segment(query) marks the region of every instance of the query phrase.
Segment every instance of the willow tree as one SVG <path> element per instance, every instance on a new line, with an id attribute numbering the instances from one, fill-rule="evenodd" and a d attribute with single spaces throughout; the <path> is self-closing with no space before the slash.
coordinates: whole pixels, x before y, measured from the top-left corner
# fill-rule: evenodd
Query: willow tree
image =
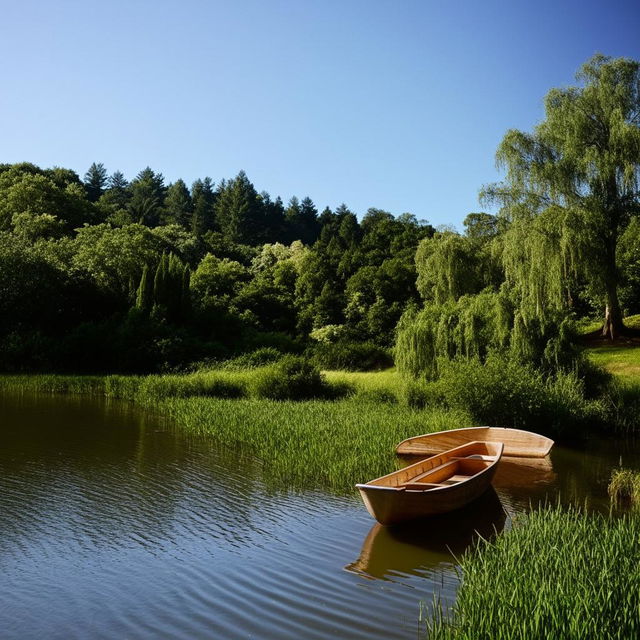
<path id="1" fill-rule="evenodd" d="M 618 294 L 620 282 L 617 255 L 620 238 L 633 217 L 640 212 L 640 63 L 634 60 L 596 55 L 582 66 L 576 77 L 580 86 L 551 90 L 545 98 L 545 119 L 530 133 L 514 130 L 507 132 L 497 152 L 497 166 L 506 169 L 506 181 L 484 188 L 482 195 L 484 202 L 499 202 L 510 226 L 504 239 L 506 277 L 520 291 L 523 317 L 535 317 L 544 320 L 546 315 L 569 304 L 572 277 L 588 282 L 591 293 L 604 304 L 603 334 L 613 338 L 625 331 Z"/>

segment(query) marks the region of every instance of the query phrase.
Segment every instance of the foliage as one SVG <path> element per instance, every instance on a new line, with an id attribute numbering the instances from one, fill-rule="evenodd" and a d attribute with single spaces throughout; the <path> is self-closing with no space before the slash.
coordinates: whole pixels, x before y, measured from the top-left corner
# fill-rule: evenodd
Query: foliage
<path id="1" fill-rule="evenodd" d="M 433 640 L 455 639 L 460 640 L 528 640 L 532 638 L 631 638 L 640 635 L 640 619 L 637 615 L 640 605 L 640 518 L 627 516 L 618 518 L 584 514 L 572 508 L 566 511 L 559 507 L 539 509 L 518 519 L 511 530 L 489 542 L 480 542 L 477 549 L 463 557 L 461 563 L 462 583 L 455 603 L 449 612 L 444 612 L 436 602 L 434 619 L 428 616 L 424 619 L 426 635 Z"/>
<path id="2" fill-rule="evenodd" d="M 628 469 L 620 469 L 613 470 L 608 487 L 608 493 L 614 503 L 618 504 L 626 502 L 630 502 L 633 506 L 640 507 L 640 472 Z"/>
<path id="3" fill-rule="evenodd" d="M 527 322 L 534 315 L 544 320 L 547 312 L 571 306 L 577 278 L 584 277 L 591 292 L 606 309 L 606 331 L 614 338 L 623 328 L 618 293 L 620 278 L 616 256 L 622 234 L 634 216 L 640 212 L 638 189 L 640 174 L 640 91 L 640 63 L 624 58 L 613 59 L 597 55 L 583 65 L 577 77 L 582 86 L 551 90 L 545 100 L 545 118 L 531 134 L 513 130 L 507 132 L 498 150 L 497 160 L 507 171 L 505 183 L 484 189 L 485 201 L 499 201 L 503 206 L 502 215 L 510 222 L 504 238 L 506 279 L 520 294 L 520 311 Z"/>
<path id="4" fill-rule="evenodd" d="M 513 313 L 509 299 L 504 294 L 487 291 L 474 296 L 463 296 L 455 302 L 451 301 L 444 304 L 430 303 L 418 312 L 411 310 L 404 315 L 398 326 L 395 350 L 395 359 L 400 372 L 414 377 L 423 376 L 430 379 L 437 377 L 440 363 L 443 359 L 455 358 L 459 356 L 484 360 L 490 351 L 506 351 L 510 345 L 513 322 Z"/>
<path id="5" fill-rule="evenodd" d="M 377 369 L 384 369 L 393 365 L 393 360 L 386 350 L 374 344 L 365 342 L 347 342 L 342 341 L 334 343 L 321 342 L 313 348 L 312 359 L 320 368 L 355 371 L 367 371 Z"/>
<path id="6" fill-rule="evenodd" d="M 551 436 L 578 437 L 603 418 L 605 410 L 601 402 L 585 400 L 584 384 L 576 374 L 559 372 L 553 376 L 546 376 L 529 365 L 522 364 L 513 359 L 491 355 L 483 365 L 478 359 L 458 359 L 440 363 L 440 376 L 436 381 L 426 384 L 412 384 L 407 391 L 407 401 L 414 406 L 439 405 L 466 411 L 479 423 L 525 429 Z"/>
<path id="7" fill-rule="evenodd" d="M 243 369 L 259 367 L 274 363 L 281 359 L 284 355 L 281 351 L 273 347 L 262 347 L 252 351 L 241 355 L 227 361 L 221 365 L 226 369 Z"/>
<path id="8" fill-rule="evenodd" d="M 256 381 L 254 391 L 257 397 L 278 400 L 299 400 L 330 396 L 330 389 L 324 381 L 319 369 L 304 358 L 288 355 L 281 359 L 275 364 L 263 371 Z"/>

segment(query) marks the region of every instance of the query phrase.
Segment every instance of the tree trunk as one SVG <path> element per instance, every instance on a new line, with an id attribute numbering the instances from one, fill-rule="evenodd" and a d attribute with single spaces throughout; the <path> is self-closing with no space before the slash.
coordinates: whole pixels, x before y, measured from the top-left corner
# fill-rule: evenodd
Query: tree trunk
<path id="1" fill-rule="evenodd" d="M 617 286 L 613 283 L 607 284 L 607 299 L 605 311 L 605 318 L 603 330 L 603 336 L 607 337 L 611 340 L 615 340 L 623 331 L 624 327 L 622 319 L 622 313 L 618 299 Z"/>

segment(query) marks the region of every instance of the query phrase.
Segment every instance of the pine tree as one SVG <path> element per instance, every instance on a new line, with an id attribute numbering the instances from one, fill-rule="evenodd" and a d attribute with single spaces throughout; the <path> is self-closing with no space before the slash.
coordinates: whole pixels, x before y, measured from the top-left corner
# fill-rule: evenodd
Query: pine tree
<path id="1" fill-rule="evenodd" d="M 164 185 L 164 179 L 161 173 L 156 173 L 148 166 L 136 176 L 129 186 L 131 195 L 131 199 L 128 204 L 128 209 L 134 220 L 151 227 L 155 227 L 159 222 L 160 212 L 163 207 L 166 189 Z"/>
<path id="2" fill-rule="evenodd" d="M 199 238 L 207 232 L 216 230 L 214 207 L 216 199 L 216 194 L 214 193 L 213 184 L 210 178 L 207 177 L 203 180 L 197 180 L 193 183 L 191 192 L 192 208 L 193 212 L 192 217 L 192 224 L 191 228 L 194 235 Z"/>
<path id="3" fill-rule="evenodd" d="M 299 224 L 299 238 L 305 245 L 311 245 L 318 239 L 320 231 L 320 227 L 317 210 L 313 202 L 309 197 L 305 197 L 300 203 Z"/>
<path id="4" fill-rule="evenodd" d="M 228 183 L 220 190 L 216 205 L 216 219 L 225 238 L 229 242 L 254 245 L 261 241 L 264 236 L 264 214 L 260 198 L 253 185 L 242 170 L 236 178 Z"/>
<path id="5" fill-rule="evenodd" d="M 102 163 L 97 164 L 94 162 L 89 168 L 84 177 L 84 184 L 88 200 L 92 202 L 96 202 L 104 192 L 104 188 L 108 181 L 106 169 Z"/>
<path id="6" fill-rule="evenodd" d="M 178 179 L 176 182 L 171 184 L 167 190 L 162 218 L 165 224 L 177 224 L 189 230 L 192 225 L 193 205 L 190 192 L 182 179 Z"/>

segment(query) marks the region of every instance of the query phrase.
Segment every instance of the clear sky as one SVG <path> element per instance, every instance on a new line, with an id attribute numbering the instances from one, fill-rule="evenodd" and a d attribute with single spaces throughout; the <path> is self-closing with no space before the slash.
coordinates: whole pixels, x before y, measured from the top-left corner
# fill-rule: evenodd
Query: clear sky
<path id="1" fill-rule="evenodd" d="M 578 66 L 596 52 L 640 59 L 640 1 L 476 0 L 466 2 L 417 0 L 256 0 L 200 1 L 3 1 L 0 24 L 1 91 L 0 96 L 0 162 L 30 161 L 43 166 L 65 166 L 83 174 L 93 161 L 103 162 L 110 172 L 120 168 L 129 179 L 148 164 L 170 181 L 181 177 L 189 183 L 208 174 L 215 182 L 244 169 L 257 188 L 284 198 L 310 196 L 319 208 L 345 203 L 360 215 L 373 206 L 398 214 L 407 211 L 433 223 L 459 226 L 466 213 L 479 210 L 477 194 L 481 185 L 499 178 L 494 165 L 494 151 L 507 128 L 529 129 L 542 118 L 542 98 L 551 87 L 572 84 Z"/>

